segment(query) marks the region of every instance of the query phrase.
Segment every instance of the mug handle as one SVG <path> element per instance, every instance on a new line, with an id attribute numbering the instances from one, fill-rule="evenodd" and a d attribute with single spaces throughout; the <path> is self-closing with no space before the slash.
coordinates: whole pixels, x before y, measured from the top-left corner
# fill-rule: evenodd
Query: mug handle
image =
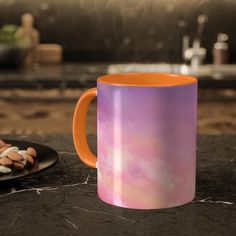
<path id="1" fill-rule="evenodd" d="M 97 160 L 96 156 L 92 153 L 88 145 L 88 143 L 86 137 L 86 116 L 88 109 L 90 103 L 94 97 L 96 97 L 97 93 L 97 89 L 95 88 L 91 88 L 83 93 L 79 99 L 76 106 L 74 113 L 73 120 L 73 139 L 75 148 L 77 153 L 82 161 L 87 165 L 93 168 L 96 168 L 96 164 Z"/>

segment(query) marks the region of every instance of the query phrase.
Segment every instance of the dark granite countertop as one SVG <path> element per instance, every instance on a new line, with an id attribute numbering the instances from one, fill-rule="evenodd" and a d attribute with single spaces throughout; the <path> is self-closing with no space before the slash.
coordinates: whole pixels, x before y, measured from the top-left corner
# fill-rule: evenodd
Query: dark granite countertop
<path id="1" fill-rule="evenodd" d="M 236 235 L 236 135 L 214 136 L 199 136 L 197 154 L 197 190 L 195 200 L 183 206 L 168 209 L 154 210 L 133 210 L 120 208 L 108 205 L 99 200 L 96 193 L 96 170 L 86 167 L 75 154 L 71 137 L 62 135 L 51 135 L 49 136 L 19 136 L 13 138 L 23 140 L 28 140 L 49 145 L 58 151 L 60 155 L 60 160 L 55 166 L 41 173 L 10 182 L 0 183 L 0 223 L 1 235 L 5 236 L 14 235 L 96 235 L 132 235 L 166 235 L 170 236 L 174 235 L 209 236 Z M 92 149 L 96 150 L 96 138 L 90 135 L 89 139 Z"/>
<path id="2" fill-rule="evenodd" d="M 48 88 L 83 88 L 92 87 L 96 86 L 96 80 L 98 76 L 106 74 L 108 69 L 109 63 L 64 63 L 60 65 L 37 65 L 24 69 L 24 68 L 16 70 L 0 70 L 0 88 L 31 88 L 35 89 Z M 197 74 L 195 75 L 199 80 L 199 88 L 236 88 L 236 74 L 225 74 L 224 73 L 219 76 L 219 74 L 214 75 L 213 73 L 208 75 Z"/>

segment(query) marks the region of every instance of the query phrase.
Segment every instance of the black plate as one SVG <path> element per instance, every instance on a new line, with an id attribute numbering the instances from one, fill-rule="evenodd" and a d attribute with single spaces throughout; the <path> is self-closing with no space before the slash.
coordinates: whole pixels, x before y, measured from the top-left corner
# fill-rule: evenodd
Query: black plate
<path id="1" fill-rule="evenodd" d="M 26 141 L 21 141 L 11 140 L 5 139 L 4 141 L 13 145 L 19 147 L 20 150 L 24 150 L 28 147 L 32 147 L 36 149 L 37 153 L 37 159 L 34 165 L 30 167 L 24 167 L 26 168 L 22 171 L 14 171 L 8 174 L 0 174 L 0 181 L 10 180 L 22 177 L 42 171 L 54 165 L 58 160 L 58 154 L 56 151 L 49 147 L 40 144 L 28 142 Z"/>

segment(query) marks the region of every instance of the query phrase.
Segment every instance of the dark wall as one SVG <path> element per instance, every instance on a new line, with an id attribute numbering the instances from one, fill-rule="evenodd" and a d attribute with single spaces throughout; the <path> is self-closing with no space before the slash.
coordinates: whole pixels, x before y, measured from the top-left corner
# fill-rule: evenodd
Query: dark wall
<path id="1" fill-rule="evenodd" d="M 20 17 L 22 13 L 30 12 L 36 17 L 36 27 L 40 30 L 42 42 L 60 43 L 64 47 L 65 55 L 65 60 L 81 61 L 162 61 L 181 62 L 181 41 L 183 34 L 187 34 L 194 38 L 196 31 L 196 19 L 199 14 L 205 14 L 210 18 L 204 33 L 202 45 L 208 49 L 207 61 L 211 62 L 211 48 L 216 39 L 217 32 L 223 32 L 229 34 L 230 38 L 230 52 L 231 62 L 236 62 L 236 32 L 235 28 L 236 18 L 236 0 L 0 0 L 0 25 L 7 23 L 20 23 Z"/>

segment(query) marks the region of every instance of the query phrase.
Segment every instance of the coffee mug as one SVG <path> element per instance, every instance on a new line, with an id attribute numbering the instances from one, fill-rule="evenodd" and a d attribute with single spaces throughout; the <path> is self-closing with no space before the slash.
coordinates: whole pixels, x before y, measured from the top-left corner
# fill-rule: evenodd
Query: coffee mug
<path id="1" fill-rule="evenodd" d="M 89 166 L 97 169 L 98 183 L 97 182 L 98 195 L 101 200 L 112 205 L 128 208 L 141 209 L 155 209 L 173 207 L 188 203 L 194 198 L 195 192 L 196 148 L 197 83 L 197 79 L 186 75 L 181 75 L 154 73 L 129 73 L 125 74 L 112 74 L 99 77 L 97 81 L 97 88 L 88 89 L 80 98 L 75 109 L 73 121 L 73 137 L 76 150 L 82 161 Z M 90 150 L 86 138 L 86 115 L 90 102 L 97 95 L 97 159 Z"/>

